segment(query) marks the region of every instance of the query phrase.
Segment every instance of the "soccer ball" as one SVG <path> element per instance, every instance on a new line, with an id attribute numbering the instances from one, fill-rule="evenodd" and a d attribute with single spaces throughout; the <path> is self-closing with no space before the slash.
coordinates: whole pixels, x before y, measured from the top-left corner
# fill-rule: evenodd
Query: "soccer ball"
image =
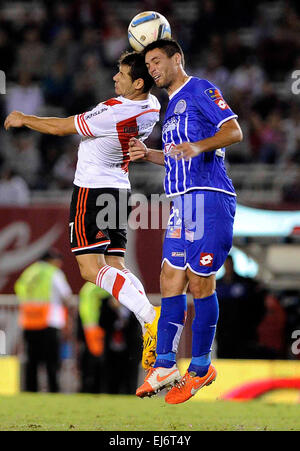
<path id="1" fill-rule="evenodd" d="M 131 21 L 128 28 L 128 36 L 129 42 L 132 48 L 137 51 L 140 52 L 150 43 L 159 39 L 166 38 L 171 38 L 171 29 L 169 23 L 165 17 L 161 14 L 157 12 L 151 11 L 148 11 L 137 14 Z"/>

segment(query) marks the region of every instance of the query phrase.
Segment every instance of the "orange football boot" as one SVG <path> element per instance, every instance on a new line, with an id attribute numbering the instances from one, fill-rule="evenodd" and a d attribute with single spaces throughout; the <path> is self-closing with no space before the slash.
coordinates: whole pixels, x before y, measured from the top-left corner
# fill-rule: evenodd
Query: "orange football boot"
<path id="1" fill-rule="evenodd" d="M 202 377 L 196 376 L 195 372 L 189 372 L 187 371 L 180 381 L 167 393 L 165 397 L 165 401 L 170 404 L 177 404 L 182 403 L 188 400 L 198 392 L 202 387 L 210 385 L 216 378 L 217 374 L 216 370 L 211 364 L 206 375 Z"/>
<path id="2" fill-rule="evenodd" d="M 179 371 L 176 365 L 174 365 L 170 368 L 166 368 L 160 367 L 154 368 L 150 368 L 146 376 L 143 384 L 137 389 L 136 394 L 137 396 L 142 398 L 146 396 L 153 396 L 161 390 L 165 388 L 173 385 L 180 380 L 181 376 Z"/>

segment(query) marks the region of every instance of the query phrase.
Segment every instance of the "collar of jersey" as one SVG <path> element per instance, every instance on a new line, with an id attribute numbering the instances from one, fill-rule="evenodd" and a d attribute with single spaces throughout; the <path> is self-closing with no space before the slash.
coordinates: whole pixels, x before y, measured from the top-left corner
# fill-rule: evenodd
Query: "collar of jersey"
<path id="1" fill-rule="evenodd" d="M 118 96 L 117 99 L 121 99 L 119 100 L 123 102 L 123 103 L 128 102 L 149 102 L 149 96 L 147 99 L 141 100 L 134 100 L 126 98 L 122 96 Z"/>
<path id="2" fill-rule="evenodd" d="M 189 76 L 189 77 L 183 85 L 182 85 L 175 91 L 169 96 L 169 100 L 170 100 L 185 86 L 192 78 L 192 76 Z"/>

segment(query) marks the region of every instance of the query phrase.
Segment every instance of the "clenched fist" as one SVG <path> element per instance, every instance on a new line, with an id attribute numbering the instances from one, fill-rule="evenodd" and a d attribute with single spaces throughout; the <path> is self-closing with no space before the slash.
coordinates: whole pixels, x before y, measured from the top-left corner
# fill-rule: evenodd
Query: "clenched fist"
<path id="1" fill-rule="evenodd" d="M 22 127 L 24 124 L 24 120 L 25 116 L 22 112 L 16 111 L 12 111 L 7 117 L 4 123 L 4 128 L 7 130 L 12 127 Z"/>
<path id="2" fill-rule="evenodd" d="M 145 144 L 141 141 L 135 138 L 131 138 L 129 142 L 129 150 L 130 160 L 132 161 L 136 161 L 141 159 L 145 159 L 148 153 L 148 150 Z"/>
<path id="3" fill-rule="evenodd" d="M 170 152 L 170 156 L 175 158 L 180 161 L 183 157 L 186 161 L 187 159 L 197 156 L 201 151 L 199 147 L 199 146 L 189 142 L 184 142 L 176 146 L 174 146 Z"/>

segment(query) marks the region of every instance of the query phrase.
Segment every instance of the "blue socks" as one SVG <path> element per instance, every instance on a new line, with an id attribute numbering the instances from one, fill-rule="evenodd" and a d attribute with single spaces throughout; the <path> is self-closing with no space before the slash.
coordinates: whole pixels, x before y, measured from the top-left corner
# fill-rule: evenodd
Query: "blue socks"
<path id="1" fill-rule="evenodd" d="M 158 323 L 157 344 L 156 353 L 157 351 L 157 358 L 154 367 L 160 367 L 171 368 L 176 362 L 176 354 L 179 342 L 185 321 L 187 306 L 186 294 L 166 298 L 162 298 L 161 307 L 161 315 Z"/>
<path id="2" fill-rule="evenodd" d="M 207 372 L 211 362 L 211 347 L 214 339 L 219 313 L 218 301 L 216 292 L 206 298 L 194 299 L 195 315 L 192 326 L 192 358 L 188 370 L 190 372 L 195 372 L 198 377 L 204 376 Z M 157 358 L 154 367 L 158 367 L 171 368 L 176 362 L 176 354 L 179 342 L 185 321 L 187 306 L 187 302 L 186 295 L 179 295 L 174 297 L 162 298 L 160 319 L 158 323 L 157 344 L 156 353 L 157 351 Z"/>
<path id="3" fill-rule="evenodd" d="M 205 375 L 207 372 L 211 362 L 211 347 L 214 339 L 219 313 L 218 301 L 216 292 L 206 298 L 194 299 L 195 315 L 192 327 L 193 336 L 192 341 L 192 359 L 188 371 L 192 371 L 196 373 L 196 375 L 201 377 Z"/>

